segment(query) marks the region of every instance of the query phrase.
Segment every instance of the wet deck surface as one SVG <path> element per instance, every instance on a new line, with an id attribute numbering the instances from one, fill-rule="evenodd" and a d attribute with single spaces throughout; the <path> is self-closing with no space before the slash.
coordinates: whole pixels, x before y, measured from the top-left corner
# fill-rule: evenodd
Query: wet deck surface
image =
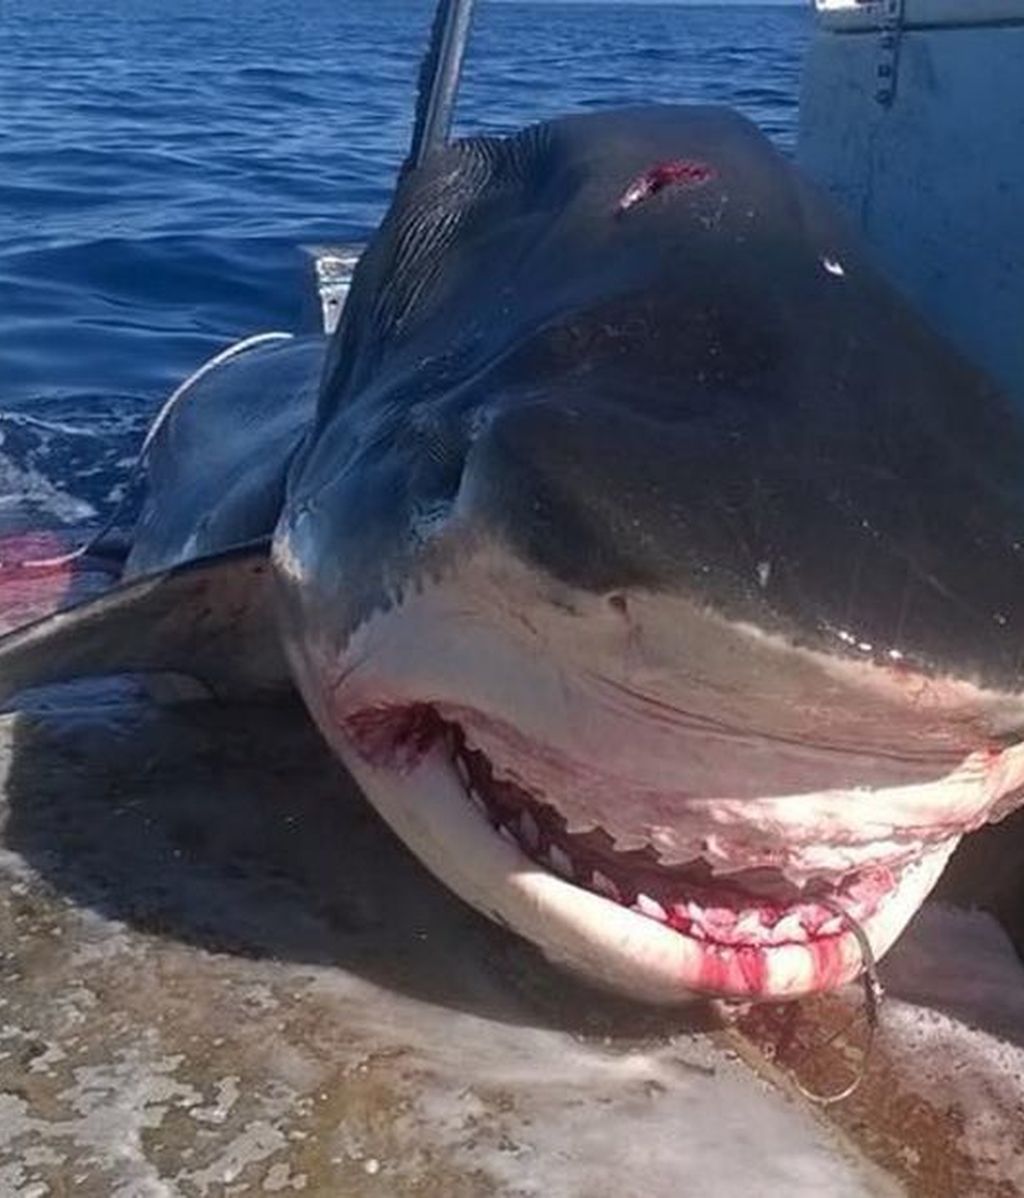
<path id="1" fill-rule="evenodd" d="M 850 1098 L 827 1109 L 832 1124 L 844 1130 L 865 1154 L 900 1180 L 911 1198 L 1013 1198 L 1024 1193 L 1024 973 L 994 923 L 956 910 L 926 907 L 886 971 L 890 990 L 862 1084 Z M 795 1080 L 815 1094 L 835 1093 L 859 1070 L 867 1037 L 862 1004 L 854 992 L 803 1003 L 798 1011 L 769 1006 L 753 1010 L 740 1023 L 745 1038 L 776 1063 L 786 1080 Z M 940 968 L 960 954 L 955 975 Z"/>
<path id="2" fill-rule="evenodd" d="M 0 717 L 0 979 L 0 1195 L 170 1196 L 258 1194 L 608 1197 L 679 1195 L 683 1181 L 706 1198 L 754 1194 L 855 1196 L 903 1193 L 1018 1194 L 1004 1118 L 1020 1118 L 1015 999 L 1009 998 L 996 1042 L 976 1032 L 979 1055 L 963 1067 L 997 1098 L 981 1111 L 988 1156 L 967 1163 L 988 1189 L 915 1189 L 911 1142 L 902 1161 L 870 1140 L 874 1096 L 828 1125 L 812 1107 L 744 1062 L 753 1041 L 770 1051 L 779 1038 L 770 1013 L 739 1042 L 698 1011 L 663 1013 L 617 1004 L 573 984 L 453 899 L 407 856 L 328 758 L 297 709 L 150 708 L 92 687 L 54 712 Z M 896 1030 L 885 1058 L 905 1093 L 908 1061 L 942 1049 Z M 976 1141 L 970 1099 L 949 1091 L 970 1157 Z M 989 991 L 1004 995 L 1015 975 L 998 952 Z M 818 1028 L 830 1018 L 813 1008 L 805 1017 Z M 920 937 L 914 942 L 931 962 L 936 952 Z M 1010 1055 L 994 1066 L 991 1046 Z"/>

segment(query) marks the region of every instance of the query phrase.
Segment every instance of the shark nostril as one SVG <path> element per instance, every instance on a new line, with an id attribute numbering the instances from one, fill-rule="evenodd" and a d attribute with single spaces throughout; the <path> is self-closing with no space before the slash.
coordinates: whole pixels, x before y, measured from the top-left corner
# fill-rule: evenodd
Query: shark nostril
<path id="1" fill-rule="evenodd" d="M 465 478 L 469 440 L 466 429 L 458 422 L 441 418 L 421 409 L 410 412 L 402 436 L 412 456 L 409 514 L 412 533 L 421 541 L 431 539 L 447 524 L 458 499 Z"/>
<path id="2" fill-rule="evenodd" d="M 615 612 L 623 616 L 628 615 L 628 602 L 626 596 L 620 593 L 613 593 L 607 596 L 607 602 L 609 607 Z"/>
<path id="3" fill-rule="evenodd" d="M 419 473 L 420 497 L 412 503 L 411 524 L 413 532 L 422 540 L 430 539 L 442 530 L 448 523 L 456 506 L 464 482 L 466 470 L 466 457 L 463 451 L 449 447 L 446 456 L 429 459 Z"/>

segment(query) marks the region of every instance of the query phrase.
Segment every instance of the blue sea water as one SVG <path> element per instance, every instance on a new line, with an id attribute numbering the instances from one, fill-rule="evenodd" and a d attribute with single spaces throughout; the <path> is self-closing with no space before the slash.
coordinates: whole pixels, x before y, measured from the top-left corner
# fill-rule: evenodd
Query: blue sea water
<path id="1" fill-rule="evenodd" d="M 409 138 L 416 76 L 432 13 L 430 0 L 50 0 L 2 0 L 0 21 L 0 533 L 31 525 L 93 522 L 112 505 L 146 423 L 165 394 L 210 354 L 242 334 L 316 327 L 310 246 L 365 241 L 385 207 Z M 747 112 L 786 149 L 794 142 L 799 66 L 811 25 L 803 7 L 480 1 L 459 107 L 458 132 L 504 132 L 559 113 L 641 101 L 725 103 Z"/>

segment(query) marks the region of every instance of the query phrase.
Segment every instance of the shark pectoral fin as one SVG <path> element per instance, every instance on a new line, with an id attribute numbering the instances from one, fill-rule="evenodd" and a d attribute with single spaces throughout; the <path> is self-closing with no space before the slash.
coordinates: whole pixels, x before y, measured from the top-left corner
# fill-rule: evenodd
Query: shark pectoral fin
<path id="1" fill-rule="evenodd" d="M 271 614 L 269 540 L 264 540 L 120 584 L 97 597 L 27 625 L 0 638 L 0 703 L 29 688 L 92 675 L 171 673 L 195 677 L 216 694 L 272 692 L 281 688 L 287 680 L 287 669 Z"/>

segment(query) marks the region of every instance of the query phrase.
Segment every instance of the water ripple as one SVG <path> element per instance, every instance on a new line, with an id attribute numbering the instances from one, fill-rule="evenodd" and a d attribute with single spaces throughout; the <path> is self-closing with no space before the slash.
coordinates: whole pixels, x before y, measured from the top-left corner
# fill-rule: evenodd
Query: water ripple
<path id="1" fill-rule="evenodd" d="M 0 432 L 6 431 L 5 452 L 29 455 L 0 476 L 8 480 L 64 468 L 88 503 L 100 509 L 128 429 L 137 430 L 163 394 L 212 351 L 248 331 L 309 326 L 316 320 L 309 259 L 301 245 L 363 240 L 381 216 L 408 141 L 418 63 L 431 17 L 432 0 L 160 0 L 4 0 L 0 96 L 4 176 L 0 184 Z M 461 131 L 499 133 L 560 112 L 647 101 L 735 103 L 788 148 L 793 144 L 799 63 L 811 23 L 802 8 L 500 2 L 481 3 L 460 108 Z M 3 412 L 29 412 L 43 419 L 55 403 L 108 431 L 114 419 L 113 454 L 88 439 L 61 447 L 62 432 L 51 430 L 43 448 L 27 425 L 2 424 Z"/>

